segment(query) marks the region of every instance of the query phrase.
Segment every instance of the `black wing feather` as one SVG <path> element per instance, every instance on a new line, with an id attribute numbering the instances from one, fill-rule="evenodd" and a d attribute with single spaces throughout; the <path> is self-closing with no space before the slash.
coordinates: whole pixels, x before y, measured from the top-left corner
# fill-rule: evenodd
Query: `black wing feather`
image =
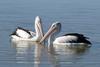
<path id="1" fill-rule="evenodd" d="M 70 36 L 68 35 L 72 36 L 76 36 L 78 38 L 76 39 L 78 40 L 74 41 L 71 42 L 83 43 L 81 42 L 85 43 L 90 44 L 92 43 L 86 39 L 88 39 L 88 37 L 85 37 L 83 34 L 75 33 L 69 33 L 62 36 Z"/>

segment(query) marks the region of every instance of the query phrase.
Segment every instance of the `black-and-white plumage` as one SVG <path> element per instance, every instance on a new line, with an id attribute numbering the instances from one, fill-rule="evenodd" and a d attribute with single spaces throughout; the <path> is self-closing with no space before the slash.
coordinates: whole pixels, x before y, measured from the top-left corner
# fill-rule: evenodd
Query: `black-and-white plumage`
<path id="1" fill-rule="evenodd" d="M 24 29 L 25 28 L 17 27 L 16 30 L 10 35 L 17 36 L 23 38 L 32 38 L 33 34 L 32 35 L 32 31 Z M 34 32 L 33 31 L 33 33 L 34 33 Z"/>
<path id="2" fill-rule="evenodd" d="M 91 44 L 91 42 L 87 40 L 90 38 L 84 36 L 83 34 L 75 33 L 67 33 L 69 34 L 62 35 L 65 36 L 67 38 L 68 37 L 70 38 L 66 40 L 66 42 L 71 43 L 82 43 Z"/>
<path id="3" fill-rule="evenodd" d="M 56 34 L 60 32 L 61 28 L 61 24 L 59 23 L 53 23 L 48 31 L 41 40 L 40 43 L 46 39 L 48 37 L 49 37 L 48 42 L 49 46 L 50 44 L 57 45 L 78 45 L 91 44 L 91 43 L 88 39 L 88 38 L 83 35 L 84 34 L 74 33 L 69 33 L 59 37 L 55 38 L 55 32 Z M 52 43 L 52 41 L 53 41 L 53 42 Z"/>
<path id="4" fill-rule="evenodd" d="M 19 27 L 17 27 L 15 31 L 11 34 L 11 38 L 14 40 L 20 40 L 33 41 L 41 41 L 39 40 L 43 37 L 43 33 L 42 24 L 41 20 L 39 16 L 38 15 L 35 19 L 35 32 L 33 32 L 29 30 Z"/>

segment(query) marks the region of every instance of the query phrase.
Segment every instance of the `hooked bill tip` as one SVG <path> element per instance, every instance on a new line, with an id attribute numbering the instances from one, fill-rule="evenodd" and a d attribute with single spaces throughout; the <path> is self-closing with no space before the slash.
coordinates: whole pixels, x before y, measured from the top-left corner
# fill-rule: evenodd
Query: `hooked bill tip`
<path id="1" fill-rule="evenodd" d="M 35 21 L 40 21 L 40 17 L 38 16 L 36 16 Z"/>

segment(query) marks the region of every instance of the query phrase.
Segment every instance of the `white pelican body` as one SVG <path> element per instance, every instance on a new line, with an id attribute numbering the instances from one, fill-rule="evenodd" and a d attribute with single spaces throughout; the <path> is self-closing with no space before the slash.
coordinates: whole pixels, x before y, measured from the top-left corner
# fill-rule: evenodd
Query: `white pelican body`
<path id="1" fill-rule="evenodd" d="M 43 32 L 41 22 L 41 20 L 39 16 L 37 16 L 35 20 L 35 31 L 37 32 L 33 32 L 29 30 L 24 29 L 20 27 L 19 27 L 15 30 L 16 31 L 12 33 L 11 36 L 12 40 L 18 40 L 16 41 L 20 40 L 33 41 L 40 41 L 40 40 L 43 36 Z"/>
<path id="2" fill-rule="evenodd" d="M 64 35 L 55 39 L 53 43 L 53 44 L 64 45 L 70 45 L 68 46 L 72 45 L 74 46 L 77 45 L 75 46 L 80 45 L 91 44 L 87 39 L 87 37 L 84 37 L 84 35 L 76 33 L 70 33 L 65 35 Z"/>
<path id="3" fill-rule="evenodd" d="M 44 35 L 44 37 L 41 39 L 40 43 L 45 40 L 44 39 L 46 39 L 48 37 L 50 38 L 48 39 L 48 43 L 50 47 L 50 45 L 53 44 L 54 47 L 55 45 L 65 45 L 65 46 L 72 46 L 72 45 L 76 45 L 77 46 L 78 45 L 92 44 L 87 40 L 87 37 L 84 36 L 84 35 L 81 34 L 78 34 L 78 33 L 69 33 L 69 34 L 65 34 L 65 35 L 55 38 L 55 34 L 59 33 L 61 29 L 61 24 L 60 23 L 53 23 L 48 32 Z M 54 38 L 55 38 L 55 39 Z M 52 42 L 53 41 L 53 42 Z"/>

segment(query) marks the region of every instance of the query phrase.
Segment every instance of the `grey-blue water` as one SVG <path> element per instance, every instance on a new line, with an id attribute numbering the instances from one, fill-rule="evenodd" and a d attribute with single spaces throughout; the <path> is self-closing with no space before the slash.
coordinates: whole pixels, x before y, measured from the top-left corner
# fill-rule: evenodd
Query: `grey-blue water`
<path id="1" fill-rule="evenodd" d="M 0 67 L 99 67 L 100 65 L 100 0 L 0 0 Z M 78 48 L 73 49 L 70 49 L 63 47 L 63 49 L 60 49 L 55 51 L 51 53 L 47 51 L 46 47 L 43 46 L 36 43 L 30 42 L 11 42 L 10 37 L 9 35 L 14 31 L 16 27 L 20 26 L 27 29 L 35 31 L 34 30 L 34 19 L 37 15 L 41 17 L 42 19 L 44 30 L 46 32 L 51 24 L 56 21 L 58 21 L 62 23 L 62 30 L 60 34 L 58 36 L 62 35 L 66 33 L 72 32 L 76 32 L 81 33 L 89 37 L 91 42 L 92 42 L 92 46 L 89 48 L 82 48 L 84 47 L 77 49 Z"/>

